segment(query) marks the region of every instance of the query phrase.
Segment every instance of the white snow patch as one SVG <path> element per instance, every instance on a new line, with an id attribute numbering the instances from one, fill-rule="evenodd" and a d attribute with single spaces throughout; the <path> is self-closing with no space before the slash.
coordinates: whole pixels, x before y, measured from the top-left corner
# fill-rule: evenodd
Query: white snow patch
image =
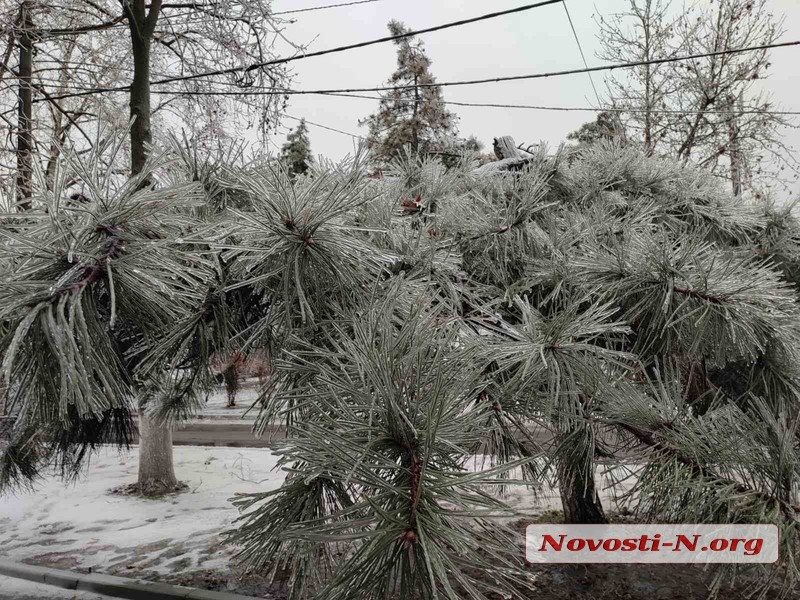
<path id="1" fill-rule="evenodd" d="M 49 477 L 39 483 L 35 492 L 0 496 L 0 558 L 68 569 L 90 569 L 96 572 L 132 577 L 150 574 L 182 573 L 202 569 L 230 570 L 233 549 L 222 544 L 221 533 L 230 528 L 238 513 L 229 500 L 237 493 L 263 492 L 276 489 L 283 483 L 285 473 L 275 469 L 277 458 L 269 449 L 179 446 L 173 449 L 177 477 L 189 485 L 189 491 L 160 499 L 146 499 L 108 494 L 110 489 L 135 481 L 138 465 L 137 449 L 123 455 L 106 448 L 93 458 L 86 475 L 75 484 L 66 485 L 56 477 Z M 525 516 L 535 516 L 546 510 L 561 509 L 558 489 L 534 486 L 511 485 L 489 490 Z M 598 470 L 597 481 L 603 505 L 612 511 L 615 505 L 608 491 L 608 477 Z M 472 457 L 465 466 L 469 470 L 489 470 L 493 465 L 482 457 Z M 519 472 L 511 472 L 512 480 L 520 476 Z"/>
<path id="2" fill-rule="evenodd" d="M 276 458 L 269 449 L 180 446 L 174 448 L 175 471 L 179 479 L 189 484 L 189 491 L 160 499 L 147 499 L 109 494 L 109 489 L 135 481 L 138 465 L 138 450 L 119 455 L 107 448 L 93 458 L 86 475 L 74 485 L 66 485 L 56 477 L 50 477 L 39 483 L 35 492 L 0 496 L 0 556 L 15 561 L 26 561 L 66 568 L 90 568 L 94 571 L 125 575 L 127 569 L 147 569 L 162 573 L 203 568 L 226 567 L 231 549 L 219 548 L 221 531 L 227 530 L 239 513 L 228 500 L 238 493 L 261 492 L 280 487 L 284 477 L 282 472 L 274 470 Z M 172 563 L 183 561 L 182 567 Z"/>
<path id="3" fill-rule="evenodd" d="M 70 590 L 15 578 L 0 576 L 0 600 L 105 600 L 111 597 L 88 592 Z"/>

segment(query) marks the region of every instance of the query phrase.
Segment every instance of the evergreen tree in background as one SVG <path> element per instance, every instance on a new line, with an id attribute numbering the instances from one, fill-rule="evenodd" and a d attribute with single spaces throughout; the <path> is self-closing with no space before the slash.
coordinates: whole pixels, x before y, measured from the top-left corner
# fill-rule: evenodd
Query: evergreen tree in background
<path id="1" fill-rule="evenodd" d="M 404 146 L 409 145 L 414 153 L 424 153 L 434 150 L 439 150 L 455 137 L 457 118 L 445 108 L 440 88 L 429 86 L 436 81 L 430 71 L 431 61 L 425 54 L 422 42 L 412 37 L 405 37 L 394 41 L 397 48 L 397 68 L 389 80 L 388 85 L 402 88 L 389 91 L 382 97 L 378 111 L 363 122 L 369 126 L 369 143 L 376 161 L 381 164 L 385 164 L 400 153 Z M 410 30 L 399 21 L 391 21 L 388 26 L 390 33 L 395 36 L 406 33 Z"/>
<path id="2" fill-rule="evenodd" d="M 301 119 L 297 128 L 290 132 L 287 136 L 286 142 L 281 149 L 280 159 L 286 166 L 292 176 L 303 175 L 308 171 L 309 165 L 313 159 L 307 126 L 305 119 Z"/>
<path id="3" fill-rule="evenodd" d="M 595 120 L 584 124 L 577 130 L 568 134 L 567 139 L 582 144 L 591 144 L 601 140 L 623 140 L 625 137 L 624 127 L 616 113 L 607 111 L 603 111 L 598 114 Z"/>

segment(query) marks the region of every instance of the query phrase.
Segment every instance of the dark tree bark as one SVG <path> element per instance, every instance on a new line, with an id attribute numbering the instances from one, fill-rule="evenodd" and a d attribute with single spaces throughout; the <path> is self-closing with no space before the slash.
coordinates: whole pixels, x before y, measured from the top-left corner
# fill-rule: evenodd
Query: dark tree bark
<path id="1" fill-rule="evenodd" d="M 19 64 L 18 71 L 18 120 L 17 143 L 17 172 L 16 189 L 18 208 L 23 211 L 30 209 L 30 198 L 32 194 L 32 102 L 33 41 L 31 34 L 33 27 L 32 17 L 30 12 L 32 7 L 31 2 L 27 1 L 20 6 Z"/>
<path id="2" fill-rule="evenodd" d="M 152 0 L 147 11 L 144 0 L 134 0 L 123 5 L 130 28 L 134 67 L 134 75 L 130 90 L 129 106 L 132 123 L 130 137 L 131 163 L 131 174 L 136 175 L 142 172 L 148 157 L 148 145 L 152 142 L 151 123 L 150 61 L 152 37 L 160 14 L 161 0 Z"/>
<path id="3" fill-rule="evenodd" d="M 562 471 L 559 484 L 565 523 L 572 524 L 604 524 L 608 522 L 596 489 L 593 473 L 583 472 L 574 472 L 567 474 Z"/>
<path id="4" fill-rule="evenodd" d="M 594 447 L 589 430 L 578 432 L 574 432 L 570 435 L 579 435 L 583 436 L 585 455 L 578 460 L 575 453 L 559 457 L 557 472 L 565 523 L 572 524 L 604 524 L 608 522 L 601 503 L 594 479 L 595 464 L 593 459 Z"/>

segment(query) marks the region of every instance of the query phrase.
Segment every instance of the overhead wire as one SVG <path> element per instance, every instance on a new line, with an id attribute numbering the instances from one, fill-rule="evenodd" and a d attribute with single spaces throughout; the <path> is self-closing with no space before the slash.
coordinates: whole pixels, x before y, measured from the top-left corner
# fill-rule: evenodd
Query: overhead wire
<path id="1" fill-rule="evenodd" d="M 342 46 L 301 54 L 273 59 L 238 67 L 233 67 L 160 79 L 151 82 L 150 86 L 156 86 L 222 75 L 240 73 L 245 74 L 251 71 L 304 59 L 348 51 L 382 43 L 390 42 L 432 32 L 439 31 L 539 8 L 563 2 L 563 0 L 543 0 L 539 2 L 469 18 L 450 22 L 435 26 L 394 35 Z M 107 88 L 98 88 L 93 91 L 84 91 L 70 95 L 62 94 L 58 99 L 94 93 L 106 93 L 129 90 L 130 85 Z"/>
<path id="2" fill-rule="evenodd" d="M 719 114 L 724 115 L 743 114 L 800 115 L 800 111 L 788 111 L 761 109 L 697 110 L 663 109 L 647 109 L 608 107 L 573 107 L 503 103 L 488 103 L 453 101 L 441 100 L 442 104 L 455 106 L 484 108 L 521 109 L 560 112 L 587 112 L 638 113 L 678 114 L 682 115 L 707 114 Z M 243 91 L 234 93 L 229 91 L 191 92 L 185 92 L 179 91 L 171 92 L 163 91 L 153 91 L 154 94 L 169 94 L 193 96 L 200 95 L 220 96 L 237 95 L 264 95 L 268 91 Z M 317 95 L 378 101 L 383 100 L 382 96 L 371 96 L 354 93 L 345 93 L 320 91 Z M 280 91 L 269 90 L 268 94 L 280 95 Z"/>
<path id="3" fill-rule="evenodd" d="M 578 35 L 569 11 L 567 0 L 564 0 L 562 3 L 574 38 L 576 43 L 585 68 L 590 69 L 587 61 Z M 603 104 L 599 94 L 594 82 L 591 72 L 590 71 L 587 75 L 599 106 Z"/>
<path id="4" fill-rule="evenodd" d="M 365 137 L 360 135 L 354 134 L 318 123 L 309 120 L 305 118 L 300 118 L 292 116 L 287 114 L 283 114 L 282 116 L 296 121 L 303 121 L 308 124 L 317 127 L 348 136 L 352 138 L 361 140 L 366 139 Z"/>
<path id="5" fill-rule="evenodd" d="M 552 78 L 572 75 L 608 71 L 657 64 L 677 62 L 757 51 L 800 46 L 800 41 L 789 41 L 778 43 L 768 44 L 688 55 L 643 61 L 637 61 L 583 68 L 490 78 L 392 86 L 306 90 L 289 89 L 265 90 L 254 93 L 265 95 L 307 95 L 348 94 L 364 92 L 378 92 L 430 87 L 449 87 Z M 54 100 L 100 93 L 127 91 L 130 86 L 123 86 L 118 88 L 100 88 L 93 91 L 85 91 L 77 93 L 70 93 L 53 96 Z M 152 90 L 152 93 L 203 95 L 218 95 L 229 94 L 229 92 L 187 92 L 180 90 Z M 239 95 L 246 94 L 246 88 L 235 93 Z"/>
<path id="6" fill-rule="evenodd" d="M 345 7 L 382 1 L 383 0 L 358 0 L 358 1 L 336 4 L 327 5 L 300 9 L 296 9 L 285 11 L 274 12 L 270 14 L 276 16 L 282 15 L 309 12 L 334 8 Z"/>
<path id="7" fill-rule="evenodd" d="M 272 64 L 331 53 L 461 25 L 560 2 L 563 4 L 585 68 L 486 79 L 443 82 L 413 85 L 324 90 L 266 89 L 262 90 L 240 89 L 233 92 L 236 96 L 265 95 L 323 95 L 381 100 L 381 97 L 357 95 L 357 92 L 376 92 L 409 89 L 417 87 L 446 87 L 554 77 L 585 73 L 589 75 L 598 103 L 602 104 L 590 74 L 596 72 L 689 60 L 746 52 L 788 47 L 800 45 L 800 41 L 785 42 L 676 57 L 589 67 L 565 0 L 550 0 L 446 24 L 403 34 L 317 52 L 271 61 Z M 569 112 L 614 112 L 618 113 L 655 112 L 662 114 L 753 114 L 798 115 L 798 111 L 734 110 L 719 111 L 707 110 L 700 111 L 665 109 L 647 109 L 588 107 L 569 107 L 492 103 L 477 103 L 445 101 L 449 105 L 459 106 Z M 115 88 L 84 88 L 79 92 L 53 95 L 45 99 L 35 99 L 34 103 L 118 91 L 127 91 L 130 85 Z M 151 93 L 185 96 L 230 96 L 232 91 L 194 90 L 151 90 Z M 211 75 L 210 72 L 179 77 L 167 78 L 155 81 L 150 85 L 158 85 L 166 82 L 189 80 Z M 340 4 L 301 10 L 310 10 L 365 3 L 361 2 Z M 250 68 L 253 66 L 223 70 L 229 72 Z M 339 131 L 352 137 L 362 137 Z"/>

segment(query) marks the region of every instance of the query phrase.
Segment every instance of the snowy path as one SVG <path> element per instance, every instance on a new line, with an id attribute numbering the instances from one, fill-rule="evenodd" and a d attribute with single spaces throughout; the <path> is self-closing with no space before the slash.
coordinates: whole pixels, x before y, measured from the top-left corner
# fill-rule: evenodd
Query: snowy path
<path id="1" fill-rule="evenodd" d="M 236 407 L 227 407 L 227 397 L 224 387 L 218 386 L 209 396 L 205 404 L 195 419 L 200 420 L 245 421 L 250 422 L 256 419 L 259 410 L 250 408 L 258 397 L 259 382 L 257 378 L 248 378 L 240 381 L 235 401 Z"/>
<path id="2" fill-rule="evenodd" d="M 111 597 L 88 592 L 82 592 L 70 590 L 9 577 L 0 576 L 0 600 L 110 600 Z"/>
<path id="3" fill-rule="evenodd" d="M 108 449 L 93 458 L 87 475 L 74 485 L 65 485 L 56 478 L 48 478 L 39 483 L 35 492 L 0 497 L 0 556 L 6 559 L 60 568 L 86 570 L 133 577 L 227 567 L 231 551 L 222 546 L 219 533 L 228 528 L 238 513 L 228 500 L 238 492 L 264 491 L 278 487 L 284 475 L 273 470 L 275 459 L 268 449 L 175 447 L 175 465 L 178 478 L 189 485 L 189 491 L 159 501 L 108 494 L 109 489 L 135 480 L 138 462 L 136 450 L 120 455 Z"/>

